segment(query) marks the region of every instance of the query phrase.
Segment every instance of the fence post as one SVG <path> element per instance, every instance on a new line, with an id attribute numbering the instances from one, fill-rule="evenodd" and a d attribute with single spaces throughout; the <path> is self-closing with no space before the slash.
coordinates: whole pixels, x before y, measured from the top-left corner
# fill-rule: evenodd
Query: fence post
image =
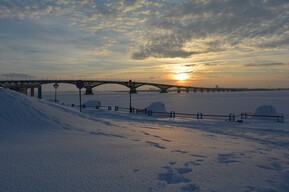
<path id="1" fill-rule="evenodd" d="M 284 121 L 284 116 L 282 115 L 278 115 L 277 118 L 277 122 L 279 122 L 283 123 Z"/>
<path id="2" fill-rule="evenodd" d="M 172 111 L 170 113 L 170 118 L 175 118 L 175 113 L 176 112 Z"/>
<path id="3" fill-rule="evenodd" d="M 115 106 L 115 111 L 118 111 L 119 109 L 119 107 L 117 106 Z"/>
<path id="4" fill-rule="evenodd" d="M 152 110 L 148 110 L 147 114 L 149 115 L 147 116 L 152 116 Z"/>
<path id="5" fill-rule="evenodd" d="M 108 106 L 108 111 L 111 111 L 111 106 Z"/>
<path id="6" fill-rule="evenodd" d="M 235 114 L 231 113 L 230 115 L 229 113 L 229 121 L 235 121 Z"/>
<path id="7" fill-rule="evenodd" d="M 243 119 L 247 119 L 247 113 L 241 113 L 241 117 L 242 121 Z"/>
<path id="8" fill-rule="evenodd" d="M 203 119 L 203 117 L 202 113 L 197 113 L 197 119 Z"/>

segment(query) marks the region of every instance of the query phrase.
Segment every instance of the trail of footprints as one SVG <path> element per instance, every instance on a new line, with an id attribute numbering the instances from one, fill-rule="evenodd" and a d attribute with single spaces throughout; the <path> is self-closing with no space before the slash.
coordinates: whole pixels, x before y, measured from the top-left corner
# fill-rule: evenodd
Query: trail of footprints
<path id="1" fill-rule="evenodd" d="M 169 161 L 166 165 L 162 167 L 165 171 L 160 173 L 159 172 L 158 179 L 161 183 L 162 182 L 166 183 L 168 185 L 172 185 L 176 184 L 181 185 L 181 190 L 187 192 L 196 192 L 200 190 L 199 186 L 196 184 L 190 179 L 185 176 L 189 175 L 193 170 L 193 166 L 196 166 L 193 161 L 190 161 L 183 164 L 183 166 L 179 167 L 177 166 L 177 162 L 173 161 Z"/>
<path id="2" fill-rule="evenodd" d="M 193 166 L 200 166 L 208 157 L 208 156 L 197 154 L 193 154 L 187 151 L 179 149 L 175 149 L 170 151 L 173 153 L 178 153 L 182 155 L 186 155 L 191 156 L 193 160 L 188 161 L 183 164 L 183 166 L 178 167 L 177 162 L 173 161 L 169 161 L 166 165 L 162 167 L 165 171 L 158 174 L 158 181 L 168 185 L 172 185 L 176 184 L 181 185 L 181 190 L 185 192 L 197 192 L 201 188 L 190 179 L 186 177 L 193 171 Z M 229 153 L 221 153 L 216 156 L 216 161 L 220 164 L 242 163 L 241 158 L 252 158 L 252 155 L 256 153 L 260 153 L 261 150 L 257 150 L 257 152 L 246 153 L 246 154 L 233 152 Z M 89 132 L 83 129 L 74 129 L 71 125 L 62 123 L 56 118 L 52 118 L 56 123 L 61 124 L 62 128 L 69 131 L 74 130 L 87 133 L 92 135 L 119 138 L 128 139 L 127 137 L 120 135 L 103 132 L 102 130 L 98 129 L 94 131 Z M 282 170 L 282 164 L 280 163 L 278 158 L 268 158 L 266 164 L 256 164 L 255 166 L 262 169 L 273 170 L 278 171 Z M 144 142 L 147 144 L 163 150 L 168 148 L 164 145 L 155 141 L 146 140 Z M 172 142 L 171 140 L 162 138 L 161 136 L 151 134 L 145 131 L 141 131 L 144 135 L 152 138 L 155 138 L 161 141 L 168 142 Z M 256 187 L 252 186 L 246 186 L 245 191 L 251 192 L 256 191 Z M 140 142 L 144 140 L 136 138 L 138 139 L 131 139 L 131 141 Z M 273 179 L 267 182 L 274 182 L 274 179 Z M 135 173 L 139 170 L 134 170 Z"/>

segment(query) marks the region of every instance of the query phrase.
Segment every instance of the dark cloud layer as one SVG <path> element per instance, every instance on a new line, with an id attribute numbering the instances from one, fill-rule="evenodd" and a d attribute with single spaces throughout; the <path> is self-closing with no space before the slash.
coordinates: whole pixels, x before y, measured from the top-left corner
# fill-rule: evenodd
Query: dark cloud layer
<path id="1" fill-rule="evenodd" d="M 230 1 L 220 0 L 208 0 L 206 1 L 187 1 L 180 3 L 176 3 L 165 5 L 165 11 L 161 12 L 158 16 L 149 20 L 148 24 L 151 31 L 155 32 L 153 36 L 147 36 L 145 43 L 137 47 L 131 56 L 135 59 L 144 59 L 150 57 L 187 57 L 195 54 L 207 52 L 217 52 L 229 50 L 247 50 L 252 51 L 259 49 L 281 48 L 289 45 L 289 1 L 275 1 L 271 0 L 265 1 L 234 0 Z M 161 29 L 164 33 L 158 33 Z"/>
<path id="2" fill-rule="evenodd" d="M 31 79 L 35 77 L 28 74 L 18 73 L 8 73 L 6 74 L 1 74 L 1 76 L 10 80 L 11 79 Z"/>
<path id="3" fill-rule="evenodd" d="M 160 0 L 133 0 L 111 1 L 99 0 L 95 1 L 91 0 L 50 0 L 28 1 L 5 0 L 0 2 L 0 19 L 16 19 L 20 20 L 27 19 L 40 19 L 46 16 L 56 20 L 60 19 L 66 21 L 65 25 L 92 32 L 98 37 L 105 35 L 112 40 L 120 36 L 126 35 L 125 44 L 129 45 L 129 53 L 131 58 L 137 60 L 142 60 L 150 58 L 187 58 L 195 55 L 207 53 L 215 53 L 229 51 L 252 52 L 258 50 L 288 48 L 289 40 L 289 0 L 262 0 L 258 1 L 252 0 L 197 0 L 193 1 L 189 0 L 170 1 Z M 25 37 L 29 32 L 29 28 L 22 27 L 22 36 Z M 92 49 L 107 52 L 103 47 L 92 47 Z M 59 33 L 66 33 L 60 30 Z M 37 36 L 43 33 L 36 33 Z M 110 46 L 103 46 L 107 48 Z"/>
<path id="4" fill-rule="evenodd" d="M 277 66 L 282 66 L 287 65 L 289 64 L 281 63 L 255 63 L 251 64 L 247 64 L 244 66 L 249 67 L 271 67 L 274 66 L 272 67 Z"/>

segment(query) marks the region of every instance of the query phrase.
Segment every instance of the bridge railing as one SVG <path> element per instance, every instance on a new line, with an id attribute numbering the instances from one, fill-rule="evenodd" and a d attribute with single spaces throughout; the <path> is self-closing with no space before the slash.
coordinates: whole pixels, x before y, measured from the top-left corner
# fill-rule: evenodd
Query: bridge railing
<path id="1" fill-rule="evenodd" d="M 83 104 L 82 108 L 94 109 L 98 110 L 99 109 L 111 111 L 130 113 L 138 115 L 144 115 L 163 118 L 161 117 L 177 118 L 175 117 L 184 118 L 203 119 L 211 119 L 226 120 L 232 122 L 241 122 L 244 120 L 249 118 L 259 120 L 257 119 L 266 120 L 272 120 L 278 122 L 284 122 L 284 116 L 282 115 L 256 115 L 249 113 L 242 113 L 238 115 L 236 115 L 233 113 L 226 115 L 204 114 L 199 112 L 200 113 L 181 113 L 173 111 L 169 112 L 161 112 L 149 110 L 145 108 L 146 109 L 142 109 L 134 108 L 130 109 L 129 107 L 123 107 L 115 106 L 113 107 L 108 105 L 104 106 L 87 107 Z M 73 107 L 79 107 L 79 105 L 70 105 Z"/>

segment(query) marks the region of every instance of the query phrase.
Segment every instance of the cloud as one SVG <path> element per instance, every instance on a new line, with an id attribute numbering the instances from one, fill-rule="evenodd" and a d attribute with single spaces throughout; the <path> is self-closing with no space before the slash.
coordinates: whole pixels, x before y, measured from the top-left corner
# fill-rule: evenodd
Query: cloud
<path id="1" fill-rule="evenodd" d="M 152 57 L 161 58 L 189 57 L 200 53 L 221 52 L 229 50 L 252 51 L 263 49 L 278 48 L 288 47 L 289 39 L 289 29 L 288 25 L 289 15 L 288 11 L 289 7 L 289 1 L 260 1 L 256 2 L 252 1 L 236 0 L 232 1 L 218 0 L 208 0 L 206 1 L 182 1 L 164 5 L 159 12 L 148 20 L 146 24 L 150 35 L 144 34 L 144 39 L 131 53 L 132 59 L 144 59 Z"/>
<path id="2" fill-rule="evenodd" d="M 88 51 L 88 54 L 91 55 L 104 55 L 109 54 L 109 51 L 105 49 L 98 48 Z"/>
<path id="3" fill-rule="evenodd" d="M 190 71 L 177 72 L 174 74 L 190 74 L 195 72 L 192 70 Z"/>
<path id="4" fill-rule="evenodd" d="M 6 74 L 1 74 L 1 76 L 6 78 L 10 80 L 13 79 L 30 79 L 35 77 L 33 76 L 28 74 L 18 73 L 8 73 Z"/>
<path id="5" fill-rule="evenodd" d="M 134 45 L 130 51 L 131 59 L 141 60 L 149 58 L 174 58 L 179 57 L 184 58 L 203 53 L 218 52 L 234 49 L 243 51 L 247 50 L 252 51 L 259 49 L 287 47 L 289 43 L 289 29 L 288 24 L 289 14 L 287 10 L 289 9 L 289 2 L 285 0 L 276 1 L 270 0 L 255 1 L 239 0 L 234 0 L 230 1 L 224 0 L 188 1 L 190 0 L 176 1 L 155 1 L 135 0 L 109 1 L 95 1 L 87 0 L 83 1 L 73 0 L 39 1 L 30 2 L 26 1 L 13 1 L 7 2 L 0 3 L 0 17 L 5 18 L 39 18 L 45 15 L 54 15 L 65 18 L 70 21 L 72 26 L 78 27 L 91 32 L 96 32 L 100 30 L 109 30 L 127 34 L 133 40 L 131 44 Z"/>
<path id="6" fill-rule="evenodd" d="M 8 49 L 7 45 L 0 43 L 0 50 L 7 50 Z"/>
<path id="7" fill-rule="evenodd" d="M 160 0 L 156 1 L 148 0 L 113 0 L 109 1 L 77 0 L 62 0 L 48 1 L 44 0 L 34 1 L 20 1 L 13 0 L 0 2 L 0 18 L 5 19 L 9 22 L 13 21 L 14 25 L 5 32 L 5 27 L 0 29 L 6 33 L 15 33 L 21 42 L 28 39 L 55 42 L 68 43 L 89 55 L 103 55 L 113 51 L 120 53 L 134 60 L 144 60 L 154 58 L 192 58 L 202 55 L 217 53 L 224 54 L 228 52 L 241 52 L 245 54 L 266 49 L 288 49 L 289 41 L 289 27 L 288 23 L 289 17 L 289 0 L 262 0 L 258 1 L 240 0 L 198 0 L 194 1 L 188 0 L 172 1 Z M 88 32 L 92 35 L 86 39 L 77 34 L 72 29 Z M 33 48 L 39 49 L 32 45 L 25 50 L 33 52 Z M 105 47 L 104 45 L 112 41 L 114 46 Z M 47 27 L 42 23 L 51 23 Z M 58 22 L 58 26 L 52 26 Z"/>
<path id="8" fill-rule="evenodd" d="M 287 64 L 285 63 L 280 63 L 276 62 L 278 63 L 272 62 L 274 63 L 259 63 L 247 64 L 244 66 L 249 67 L 268 67 L 277 66 L 281 66 L 288 65 L 288 62 Z"/>

